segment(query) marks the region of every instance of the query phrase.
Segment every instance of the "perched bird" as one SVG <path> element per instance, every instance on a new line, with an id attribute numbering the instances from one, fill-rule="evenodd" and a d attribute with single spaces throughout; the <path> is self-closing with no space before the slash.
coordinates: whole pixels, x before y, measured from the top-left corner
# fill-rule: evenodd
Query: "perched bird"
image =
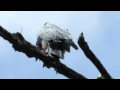
<path id="1" fill-rule="evenodd" d="M 37 33 L 37 39 L 36 46 L 38 46 L 38 48 L 44 52 L 47 53 L 45 52 L 47 48 L 48 52 L 48 54 L 52 55 L 54 57 L 60 59 L 58 58 L 64 59 L 64 55 L 66 51 L 69 52 L 70 52 L 70 46 L 71 46 L 75 49 L 77 50 L 78 48 L 73 41 L 71 36 L 70 35 L 70 34 L 67 29 L 64 30 L 57 26 L 53 24 L 46 22 L 42 28 Z"/>

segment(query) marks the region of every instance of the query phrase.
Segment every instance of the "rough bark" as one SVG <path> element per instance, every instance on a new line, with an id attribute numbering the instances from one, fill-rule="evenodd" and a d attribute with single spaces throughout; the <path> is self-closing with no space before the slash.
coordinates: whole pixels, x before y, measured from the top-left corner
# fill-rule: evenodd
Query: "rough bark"
<path id="1" fill-rule="evenodd" d="M 88 45 L 84 38 L 83 33 L 81 33 L 79 39 L 78 38 L 78 43 L 80 47 L 86 56 L 96 67 L 100 72 L 104 78 L 108 79 L 112 79 L 112 77 L 110 75 L 101 63 L 100 61 L 91 50 L 90 50 Z"/>

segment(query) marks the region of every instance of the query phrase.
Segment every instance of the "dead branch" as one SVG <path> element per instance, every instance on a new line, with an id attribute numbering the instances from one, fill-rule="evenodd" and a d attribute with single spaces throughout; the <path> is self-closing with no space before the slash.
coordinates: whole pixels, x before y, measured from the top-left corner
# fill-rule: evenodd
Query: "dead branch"
<path id="1" fill-rule="evenodd" d="M 101 63 L 100 61 L 89 48 L 88 44 L 87 43 L 84 38 L 83 33 L 81 33 L 78 40 L 78 43 L 80 47 L 83 51 L 87 58 L 89 58 L 91 62 L 95 65 L 102 75 L 104 77 L 107 79 L 112 79 L 112 77 L 110 75 Z"/>

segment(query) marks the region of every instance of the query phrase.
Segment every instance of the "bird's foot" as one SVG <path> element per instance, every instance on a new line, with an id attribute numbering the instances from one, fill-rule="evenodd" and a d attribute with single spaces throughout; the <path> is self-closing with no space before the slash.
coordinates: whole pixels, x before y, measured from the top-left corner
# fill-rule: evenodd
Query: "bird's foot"
<path id="1" fill-rule="evenodd" d="M 45 52 L 45 50 L 42 50 L 43 53 L 47 55 L 48 55 L 48 52 Z"/>
<path id="2" fill-rule="evenodd" d="M 36 46 L 37 48 L 43 52 L 43 53 L 48 54 L 48 52 L 45 52 L 45 49 L 40 49 L 39 46 Z"/>
<path id="3" fill-rule="evenodd" d="M 46 54 L 48 54 L 48 52 L 43 52 Z"/>

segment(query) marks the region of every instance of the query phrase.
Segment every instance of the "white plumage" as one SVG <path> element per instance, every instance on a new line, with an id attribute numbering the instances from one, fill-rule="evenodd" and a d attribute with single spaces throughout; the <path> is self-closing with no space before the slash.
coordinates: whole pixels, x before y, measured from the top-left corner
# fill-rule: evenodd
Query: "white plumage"
<path id="1" fill-rule="evenodd" d="M 75 49 L 77 50 L 78 48 L 74 43 L 72 40 L 72 36 L 71 38 L 70 34 L 67 29 L 64 30 L 57 26 L 53 24 L 46 22 L 48 23 L 45 23 L 43 27 L 37 32 L 37 40 L 36 44 L 40 49 L 45 51 L 47 47 L 48 51 L 48 54 L 50 54 L 55 57 L 62 58 L 63 60 L 64 56 L 65 51 L 71 52 L 70 51 L 70 46 L 71 46 Z"/>

